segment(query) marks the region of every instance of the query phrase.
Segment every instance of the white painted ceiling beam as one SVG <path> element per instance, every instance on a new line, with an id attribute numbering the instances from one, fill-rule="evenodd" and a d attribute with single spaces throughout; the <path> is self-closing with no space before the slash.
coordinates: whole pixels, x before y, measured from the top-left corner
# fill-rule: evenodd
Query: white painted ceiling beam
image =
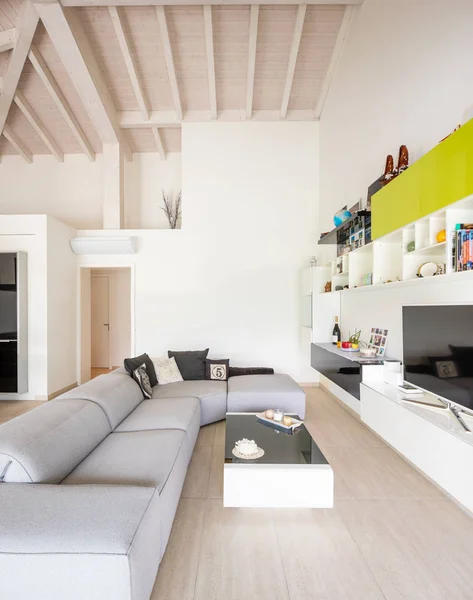
<path id="1" fill-rule="evenodd" d="M 354 6 L 346 6 L 344 17 L 340 27 L 336 42 L 332 54 L 329 66 L 325 76 L 315 110 L 315 117 L 319 120 L 322 113 L 324 105 L 332 83 L 336 68 L 338 64 L 352 20 L 354 12 Z"/>
<path id="2" fill-rule="evenodd" d="M 119 127 L 116 112 L 110 92 L 98 65 L 83 26 L 76 12 L 69 9 L 65 9 L 56 1 L 50 2 L 38 2 L 35 6 L 60 58 L 68 73 L 74 86 L 78 93 L 90 118 L 96 127 L 103 144 L 121 144 L 126 154 L 131 158 L 131 154 L 128 143 Z"/>
<path id="3" fill-rule="evenodd" d="M 4 125 L 3 134 L 5 137 L 15 149 L 18 153 L 21 156 L 29 163 L 33 163 L 33 157 L 31 153 L 28 149 L 8 125 Z"/>
<path id="4" fill-rule="evenodd" d="M 46 146 L 59 162 L 64 162 L 64 156 L 61 150 L 38 116 L 21 91 L 17 90 L 14 99 L 14 101 Z"/>
<path id="5" fill-rule="evenodd" d="M 128 74 L 130 78 L 134 93 L 139 107 L 144 119 L 149 119 L 149 108 L 147 103 L 134 58 L 131 50 L 130 43 L 123 19 L 118 9 L 114 6 L 110 6 L 109 11 L 115 31 L 122 53 Z"/>
<path id="6" fill-rule="evenodd" d="M 152 131 L 158 152 L 162 160 L 166 160 L 166 153 L 164 145 L 161 137 L 160 132 L 158 127 L 152 127 Z"/>
<path id="7" fill-rule="evenodd" d="M 285 82 L 283 92 L 280 111 L 282 120 L 286 118 L 291 91 L 293 82 L 295 69 L 299 50 L 302 33 L 307 6 L 301 3 L 298 7 L 291 46 Z"/>
<path id="8" fill-rule="evenodd" d="M 164 53 L 169 79 L 170 86 L 176 113 L 178 119 L 181 120 L 183 115 L 181 102 L 177 80 L 174 62 L 170 40 L 165 10 L 164 6 L 157 6 L 156 10 L 160 29 Z"/>
<path id="9" fill-rule="evenodd" d="M 17 28 L 11 28 L 11 29 L 0 31 L 0 52 L 1 52 L 13 49 L 15 45 L 17 36 Z"/>
<path id="10" fill-rule="evenodd" d="M 124 129 L 136 128 L 169 127 L 180 127 L 183 122 L 208 122 L 212 120 L 209 111 L 187 111 L 182 121 L 177 119 L 174 111 L 151 111 L 149 120 L 144 120 L 141 115 L 140 111 L 122 111 L 117 113 L 119 121 L 120 127 Z M 246 110 L 220 110 L 218 114 L 218 122 L 240 122 L 246 120 Z M 280 121 L 280 110 L 253 110 L 252 115 L 252 121 Z M 288 110 L 286 119 L 290 121 L 314 121 L 314 110 Z"/>
<path id="11" fill-rule="evenodd" d="M 259 7 L 258 5 L 252 5 L 250 14 L 249 37 L 248 63 L 247 72 L 246 97 L 246 119 L 252 119 L 253 102 L 255 69 L 256 61 L 257 33 L 258 29 Z"/>
<path id="12" fill-rule="evenodd" d="M 34 6 L 28 1 L 23 5 L 22 14 L 20 20 L 19 32 L 16 43 L 11 55 L 7 71 L 3 80 L 3 91 L 0 97 L 0 133 L 2 132 L 9 112 L 30 47 L 35 33 L 39 18 Z"/>
<path id="13" fill-rule="evenodd" d="M 95 153 L 90 143 L 84 133 L 79 123 L 62 92 L 56 82 L 45 62 L 37 49 L 32 45 L 28 57 L 38 75 L 42 81 L 59 111 L 71 130 L 78 143 L 83 151 L 91 161 L 95 161 Z"/>
<path id="14" fill-rule="evenodd" d="M 212 5 L 203 5 L 205 37 L 208 71 L 209 98 L 210 104 L 210 114 L 212 119 L 217 119 L 217 105 L 216 82 L 215 68 L 214 47 L 213 34 L 212 11 Z"/>
<path id="15" fill-rule="evenodd" d="M 202 5 L 202 0 L 61 0 L 62 6 L 109 6 L 112 1 L 115 6 L 157 6 L 161 5 L 176 6 L 189 6 Z M 306 0 L 305 4 L 310 5 L 357 5 L 362 4 L 365 0 Z M 249 0 L 243 4 L 250 5 L 256 4 L 263 5 L 297 5 L 301 4 L 300 0 Z M 242 5 L 242 0 L 209 0 L 206 4 L 219 5 Z"/>

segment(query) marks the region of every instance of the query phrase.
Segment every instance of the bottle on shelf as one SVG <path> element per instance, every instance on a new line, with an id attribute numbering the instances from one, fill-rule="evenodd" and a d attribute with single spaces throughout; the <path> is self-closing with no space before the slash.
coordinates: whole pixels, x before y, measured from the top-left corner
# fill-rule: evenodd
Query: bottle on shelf
<path id="1" fill-rule="evenodd" d="M 341 341 L 341 332 L 338 323 L 338 317 L 335 317 L 335 323 L 332 334 L 332 343 L 337 346 L 337 343 Z"/>

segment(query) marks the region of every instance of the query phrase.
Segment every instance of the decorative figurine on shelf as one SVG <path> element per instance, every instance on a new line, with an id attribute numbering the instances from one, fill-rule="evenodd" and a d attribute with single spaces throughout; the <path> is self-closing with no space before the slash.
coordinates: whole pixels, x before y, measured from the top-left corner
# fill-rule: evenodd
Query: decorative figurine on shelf
<path id="1" fill-rule="evenodd" d="M 397 176 L 404 172 L 408 168 L 409 164 L 409 155 L 408 150 L 406 145 L 401 145 L 399 150 L 399 154 L 396 176 Z"/>
<path id="2" fill-rule="evenodd" d="M 446 230 L 444 229 L 437 233 L 436 239 L 437 243 L 442 243 L 446 241 Z"/>
<path id="3" fill-rule="evenodd" d="M 332 282 L 330 281 L 325 284 L 324 289 L 325 293 L 328 293 L 332 291 Z"/>
<path id="4" fill-rule="evenodd" d="M 352 216 L 351 213 L 347 210 L 347 206 L 346 206 L 341 209 L 335 213 L 334 218 L 334 224 L 336 228 L 340 225 L 345 221 Z"/>
<path id="5" fill-rule="evenodd" d="M 415 241 L 410 241 L 407 245 L 406 249 L 408 253 L 413 252 L 415 249 Z"/>
<path id="6" fill-rule="evenodd" d="M 388 155 L 386 159 L 384 174 L 383 175 L 380 182 L 382 186 L 386 185 L 394 178 L 396 174 L 394 168 L 394 160 L 392 155 Z"/>

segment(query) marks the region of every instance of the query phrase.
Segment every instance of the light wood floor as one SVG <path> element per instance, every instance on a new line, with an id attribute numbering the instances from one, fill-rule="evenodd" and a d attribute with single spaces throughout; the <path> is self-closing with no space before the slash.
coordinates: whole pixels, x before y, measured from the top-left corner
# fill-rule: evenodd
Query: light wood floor
<path id="1" fill-rule="evenodd" d="M 158 573 L 152 600 L 422 600 L 471 600 L 473 596 L 473 520 L 320 388 L 306 389 L 308 397 L 306 424 L 333 467 L 335 474 L 335 509 L 223 509 L 222 501 L 224 422 L 202 428 L 190 466 L 169 543 Z"/>
<path id="2" fill-rule="evenodd" d="M 473 596 L 473 520 L 321 389 L 306 389 L 308 397 L 306 424 L 333 467 L 335 474 L 335 509 L 222 509 L 224 422 L 202 428 L 188 472 L 169 543 L 158 574 L 151 600 L 471 600 Z M 0 423 L 14 417 L 16 412 L 30 410 L 39 402 L 0 402 Z"/>
<path id="3" fill-rule="evenodd" d="M 103 374 L 108 374 L 114 370 L 120 368 L 115 366 L 110 369 L 106 368 L 102 368 L 94 367 L 91 368 L 91 379 Z"/>
<path id="4" fill-rule="evenodd" d="M 39 406 L 44 403 L 41 401 L 30 401 L 6 400 L 4 401 L 0 401 L 0 424 L 4 423 L 14 418 Z"/>

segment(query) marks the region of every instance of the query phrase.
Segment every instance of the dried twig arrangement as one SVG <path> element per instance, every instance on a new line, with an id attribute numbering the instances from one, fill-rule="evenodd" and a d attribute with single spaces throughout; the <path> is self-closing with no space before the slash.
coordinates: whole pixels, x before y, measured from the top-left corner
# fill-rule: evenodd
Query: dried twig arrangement
<path id="1" fill-rule="evenodd" d="M 176 200 L 174 201 L 170 194 L 166 195 L 163 189 L 162 194 L 164 205 L 161 209 L 164 211 L 169 223 L 171 229 L 176 229 L 179 219 L 181 215 L 181 206 L 182 192 L 180 190 Z"/>

